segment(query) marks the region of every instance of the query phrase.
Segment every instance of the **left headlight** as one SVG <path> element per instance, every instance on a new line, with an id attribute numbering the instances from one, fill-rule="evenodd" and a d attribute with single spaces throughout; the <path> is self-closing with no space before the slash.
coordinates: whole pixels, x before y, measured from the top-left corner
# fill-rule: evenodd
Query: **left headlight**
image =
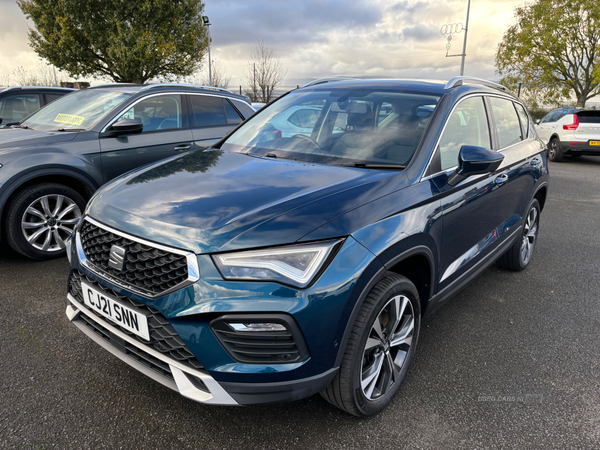
<path id="1" fill-rule="evenodd" d="M 307 287 L 337 246 L 342 243 L 344 239 L 337 239 L 308 244 L 300 244 L 259 250 L 213 255 L 213 259 L 224 278 L 228 280 L 253 280 L 274 281 L 292 285 L 300 288 Z"/>

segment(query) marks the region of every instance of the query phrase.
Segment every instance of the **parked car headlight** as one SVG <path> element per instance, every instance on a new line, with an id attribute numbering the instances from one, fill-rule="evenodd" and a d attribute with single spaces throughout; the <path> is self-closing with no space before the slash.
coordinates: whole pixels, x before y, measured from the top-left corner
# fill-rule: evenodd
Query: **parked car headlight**
<path id="1" fill-rule="evenodd" d="M 223 277 L 228 280 L 253 280 L 274 281 L 292 285 L 301 288 L 305 287 L 310 284 L 313 279 L 338 245 L 342 243 L 344 239 L 336 239 L 316 243 L 292 245 L 261 250 L 246 251 L 214 255 L 213 258 Z"/>

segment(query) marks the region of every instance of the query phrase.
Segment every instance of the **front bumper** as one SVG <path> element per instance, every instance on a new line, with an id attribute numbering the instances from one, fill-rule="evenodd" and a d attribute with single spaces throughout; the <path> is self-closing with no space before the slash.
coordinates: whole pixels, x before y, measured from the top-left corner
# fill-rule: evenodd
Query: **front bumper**
<path id="1" fill-rule="evenodd" d="M 145 310 L 149 310 L 169 327 L 166 334 L 171 333 L 181 344 L 182 351 L 194 357 L 195 364 L 179 360 L 178 350 L 170 354 L 164 352 L 162 346 L 142 342 L 115 324 L 88 309 L 79 294 L 71 289 L 68 297 L 67 316 L 81 331 L 118 358 L 160 383 L 198 402 L 223 405 L 269 404 L 300 399 L 321 391 L 328 385 L 338 371 L 335 362 L 346 327 L 358 293 L 362 291 L 362 274 L 368 268 L 369 273 L 377 263 L 374 256 L 352 238 L 348 238 L 334 259 L 315 283 L 307 289 L 296 289 L 271 282 L 224 281 L 207 254 L 198 256 L 200 278 L 197 282 L 165 295 L 154 298 L 145 297 L 116 284 L 87 267 L 78 256 L 79 245 L 74 245 L 71 254 L 73 273 L 87 277 L 86 283 L 94 283 L 121 301 L 130 302 Z M 308 350 L 300 360 L 287 363 L 246 363 L 236 360 L 216 335 L 211 326 L 216 320 L 232 316 L 255 315 L 262 318 L 271 315 L 286 315 L 296 324 Z"/>

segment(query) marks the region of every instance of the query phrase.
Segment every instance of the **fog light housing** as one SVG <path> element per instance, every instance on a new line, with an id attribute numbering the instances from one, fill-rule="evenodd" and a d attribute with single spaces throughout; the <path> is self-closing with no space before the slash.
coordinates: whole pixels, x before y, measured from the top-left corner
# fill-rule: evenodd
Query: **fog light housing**
<path id="1" fill-rule="evenodd" d="M 222 316 L 212 321 L 210 325 L 212 331 L 224 348 L 235 361 L 248 364 L 277 364 L 298 362 L 307 359 L 309 355 L 307 345 L 298 325 L 292 317 L 285 314 L 262 314 L 260 315 L 230 315 Z"/>

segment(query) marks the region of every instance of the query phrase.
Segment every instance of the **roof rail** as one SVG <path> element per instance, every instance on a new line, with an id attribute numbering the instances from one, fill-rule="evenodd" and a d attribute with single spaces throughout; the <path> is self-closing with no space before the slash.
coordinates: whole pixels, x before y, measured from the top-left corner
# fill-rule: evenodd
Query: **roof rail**
<path id="1" fill-rule="evenodd" d="M 76 90 L 73 88 L 69 88 L 57 86 L 11 86 L 13 87 L 8 87 L 4 88 L 3 92 L 10 91 L 8 90 L 29 89 L 44 89 L 65 90 Z"/>
<path id="2" fill-rule="evenodd" d="M 341 76 L 343 77 L 332 77 L 317 79 L 310 82 L 300 87 L 302 88 L 333 82 L 345 81 L 358 79 L 359 78 L 351 77 L 347 77 Z"/>
<path id="3" fill-rule="evenodd" d="M 142 89 L 148 89 L 169 86 L 181 86 L 197 88 L 213 90 L 230 93 L 233 94 L 233 92 L 229 90 L 222 88 L 212 86 L 192 84 L 186 83 L 153 83 L 155 84 L 144 85 Z"/>
<path id="4" fill-rule="evenodd" d="M 450 79 L 443 89 L 451 89 L 455 87 L 463 85 L 466 82 L 474 84 L 478 84 L 487 86 L 502 90 L 507 91 L 506 87 L 498 83 L 492 82 L 481 78 L 466 76 L 460 76 Z"/>
<path id="5" fill-rule="evenodd" d="M 110 87 L 129 87 L 144 86 L 139 84 L 133 83 L 120 83 L 116 82 L 114 83 L 105 83 L 88 87 L 87 89 L 92 89 Z"/>

